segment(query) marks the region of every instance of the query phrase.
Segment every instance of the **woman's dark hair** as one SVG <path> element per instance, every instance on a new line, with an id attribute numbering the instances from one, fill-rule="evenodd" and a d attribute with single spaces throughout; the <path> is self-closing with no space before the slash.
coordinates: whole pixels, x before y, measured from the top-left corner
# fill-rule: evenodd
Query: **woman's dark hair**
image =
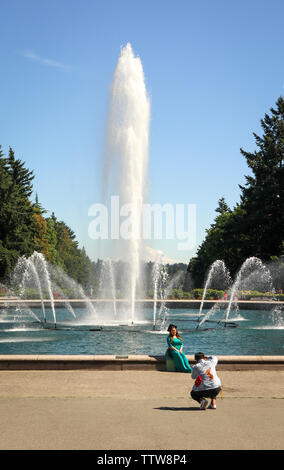
<path id="1" fill-rule="evenodd" d="M 205 354 L 202 352 L 197 352 L 195 355 L 195 359 L 197 363 L 200 359 L 204 359 L 205 358 Z"/>
<path id="2" fill-rule="evenodd" d="M 170 334 L 171 338 L 171 343 L 173 340 L 173 338 L 171 334 L 171 330 L 173 327 L 176 328 L 176 337 L 181 340 L 181 338 L 178 332 L 177 327 L 176 325 L 172 324 L 170 324 L 167 330 Z"/>

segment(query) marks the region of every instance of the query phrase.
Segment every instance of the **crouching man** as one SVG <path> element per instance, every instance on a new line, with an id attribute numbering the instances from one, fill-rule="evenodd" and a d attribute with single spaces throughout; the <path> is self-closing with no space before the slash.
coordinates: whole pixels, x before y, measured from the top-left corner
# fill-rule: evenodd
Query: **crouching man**
<path id="1" fill-rule="evenodd" d="M 216 356 L 205 356 L 203 352 L 199 352 L 195 354 L 196 365 L 193 367 L 191 377 L 194 379 L 196 379 L 191 392 L 191 397 L 195 400 L 200 403 L 200 410 L 205 410 L 209 403 L 205 398 L 210 398 L 211 402 L 209 408 L 212 409 L 216 409 L 216 396 L 220 393 L 221 387 L 221 383 L 220 379 L 217 374 L 215 368 L 217 364 L 218 360 Z"/>

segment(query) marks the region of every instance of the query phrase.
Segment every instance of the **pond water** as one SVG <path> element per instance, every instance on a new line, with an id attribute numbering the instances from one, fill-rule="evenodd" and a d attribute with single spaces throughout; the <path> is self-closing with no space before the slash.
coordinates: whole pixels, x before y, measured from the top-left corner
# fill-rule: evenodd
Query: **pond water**
<path id="1" fill-rule="evenodd" d="M 191 309 L 168 309 L 163 331 L 155 331 L 152 324 L 153 310 L 145 308 L 140 314 L 140 319 L 133 326 L 123 321 L 118 324 L 113 321 L 105 322 L 94 322 L 88 315 L 86 309 L 80 308 L 74 309 L 76 319 L 72 317 L 67 309 L 61 308 L 57 310 L 57 326 L 54 330 L 51 310 L 46 309 L 46 316 L 50 319 L 46 324 L 39 322 L 28 313 L 13 309 L 0 309 L 0 354 L 26 354 L 117 355 L 163 355 L 166 350 L 167 326 L 171 323 L 176 324 L 183 341 L 185 354 L 193 354 L 198 351 L 202 351 L 207 354 L 226 355 L 284 355 L 284 311 L 241 310 L 231 314 L 229 319 L 236 327 L 224 327 L 224 323 L 218 323 L 218 317 L 212 321 L 203 323 L 201 329 L 195 330 L 198 323 L 198 311 Z M 41 319 L 41 309 L 32 308 L 37 318 Z"/>

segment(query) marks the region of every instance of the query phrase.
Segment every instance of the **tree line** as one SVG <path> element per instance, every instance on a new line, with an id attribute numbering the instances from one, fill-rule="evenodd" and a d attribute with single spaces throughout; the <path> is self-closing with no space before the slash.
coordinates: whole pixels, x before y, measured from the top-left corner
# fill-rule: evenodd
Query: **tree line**
<path id="1" fill-rule="evenodd" d="M 33 189 L 34 172 L 25 167 L 25 163 L 16 157 L 11 146 L 6 157 L 0 145 L 0 280 L 5 281 L 10 275 L 20 256 L 29 256 L 35 251 L 42 253 L 49 262 L 59 265 L 68 275 L 83 285 L 87 285 L 95 280 L 93 265 L 84 248 L 80 249 L 74 233 L 64 222 L 57 219 L 54 213 L 49 217 L 45 217 L 46 211 L 39 202 L 37 194 L 34 202 L 30 201 Z"/>
<path id="2" fill-rule="evenodd" d="M 217 215 L 214 221 L 206 231 L 205 239 L 198 248 L 196 256 L 191 259 L 188 266 L 188 271 L 192 276 L 196 287 L 202 287 L 206 274 L 212 262 L 218 259 L 223 260 L 233 276 L 249 256 L 256 256 L 264 262 L 277 267 L 275 274 L 278 279 L 279 287 L 283 288 L 284 268 L 284 100 L 282 96 L 277 100 L 275 108 L 270 108 L 270 114 L 266 113 L 263 119 L 261 119 L 262 137 L 253 132 L 256 146 L 255 152 L 250 152 L 240 149 L 241 154 L 245 159 L 252 173 L 245 177 L 245 186 L 238 185 L 241 191 L 240 200 L 234 208 L 230 208 L 223 197 L 220 198 L 216 209 Z"/>
<path id="3" fill-rule="evenodd" d="M 20 256 L 30 257 L 34 251 L 42 253 L 47 261 L 60 267 L 69 276 L 84 287 L 88 294 L 98 295 L 105 276 L 105 283 L 110 290 L 111 283 L 107 276 L 103 260 L 92 261 L 88 256 L 84 248 L 80 248 L 75 234 L 69 226 L 63 221 L 58 220 L 53 212 L 50 217 L 46 216 L 47 211 L 42 207 L 36 193 L 35 202 L 31 200 L 33 189 L 34 172 L 27 168 L 24 162 L 17 158 L 11 146 L 6 157 L 0 145 L 0 282 L 5 283 L 9 278 Z M 123 261 L 113 261 L 112 264 L 118 298 L 123 295 L 126 285 L 129 281 L 128 276 L 129 269 Z M 153 295 L 153 290 L 152 274 L 153 262 L 142 263 L 141 270 L 141 295 Z M 189 290 L 188 279 L 186 272 L 187 264 L 177 264 L 167 266 L 169 282 L 180 270 L 185 274 L 181 284 L 185 290 Z"/>

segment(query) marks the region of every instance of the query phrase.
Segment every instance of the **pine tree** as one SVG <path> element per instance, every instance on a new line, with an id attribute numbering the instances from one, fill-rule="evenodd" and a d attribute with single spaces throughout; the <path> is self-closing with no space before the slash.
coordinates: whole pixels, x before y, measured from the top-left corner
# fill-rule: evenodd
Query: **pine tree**
<path id="1" fill-rule="evenodd" d="M 281 96 L 276 103 L 276 109 L 271 108 L 271 115 L 265 114 L 265 118 L 261 120 L 261 126 L 264 132 L 262 138 L 254 133 L 254 136 L 258 149 L 252 153 L 241 150 L 242 155 L 246 158 L 247 163 L 252 172 L 252 176 L 246 176 L 246 186 L 240 186 L 242 191 L 241 200 L 247 214 L 246 221 L 246 230 L 252 243 L 251 243 L 255 255 L 267 260 L 272 256 L 280 254 L 284 233 L 284 100 Z"/>
<path id="2" fill-rule="evenodd" d="M 216 212 L 221 214 L 231 212 L 230 208 L 226 202 L 224 197 L 223 197 L 219 199 L 218 203 L 218 207 L 216 208 Z"/>
<path id="3" fill-rule="evenodd" d="M 58 265 L 65 270 L 67 274 L 85 286 L 94 285 L 96 281 L 94 266 L 84 249 L 80 249 L 74 232 L 62 221 L 58 221 L 53 212 L 51 217 L 46 218 L 42 215 L 47 212 L 41 205 L 37 193 L 33 204 L 30 200 L 33 190 L 34 173 L 25 167 L 25 162 L 15 158 L 14 150 L 9 147 L 9 154 L 6 158 L 0 146 L 0 279 L 8 277 L 16 263 L 17 259 L 22 255 L 29 256 L 36 250 L 43 254 L 47 260 Z"/>
<path id="4" fill-rule="evenodd" d="M 261 123 L 263 134 L 262 138 L 254 133 L 256 144 L 258 149 L 252 153 L 241 149 L 241 153 L 245 158 L 253 174 L 246 176 L 246 186 L 240 186 L 241 192 L 241 200 L 232 211 L 227 205 L 224 198 L 220 199 L 216 211 L 219 215 L 215 218 L 214 222 L 208 230 L 205 239 L 198 249 L 196 256 L 190 260 L 188 271 L 192 274 L 197 286 L 201 287 L 207 271 L 211 263 L 218 259 L 223 259 L 233 276 L 248 256 L 256 256 L 265 261 L 274 259 L 282 254 L 284 233 L 284 100 L 281 96 L 276 103 L 276 109 L 271 108 L 271 115 L 266 114 Z"/>
<path id="5" fill-rule="evenodd" d="M 9 165 L 9 172 L 11 175 L 15 184 L 19 187 L 23 195 L 25 195 L 28 199 L 31 195 L 33 190 L 33 186 L 32 182 L 34 178 L 33 172 L 25 168 L 25 162 L 23 162 L 19 159 L 15 159 L 15 155 L 13 150 L 10 146 L 9 151 L 9 156 L 7 160 Z"/>
<path id="6" fill-rule="evenodd" d="M 30 172 L 24 168 L 20 161 L 15 160 L 12 149 L 9 150 L 9 157 L 6 158 L 0 148 L 0 237 L 2 249 L 2 253 L 5 253 L 0 260 L 0 275 L 7 275 L 12 268 L 18 255 L 31 255 L 34 249 L 33 230 L 34 221 L 33 216 L 33 208 L 28 198 L 31 190 L 31 181 L 32 177 Z M 9 257 L 9 252 L 11 255 L 11 260 Z"/>

